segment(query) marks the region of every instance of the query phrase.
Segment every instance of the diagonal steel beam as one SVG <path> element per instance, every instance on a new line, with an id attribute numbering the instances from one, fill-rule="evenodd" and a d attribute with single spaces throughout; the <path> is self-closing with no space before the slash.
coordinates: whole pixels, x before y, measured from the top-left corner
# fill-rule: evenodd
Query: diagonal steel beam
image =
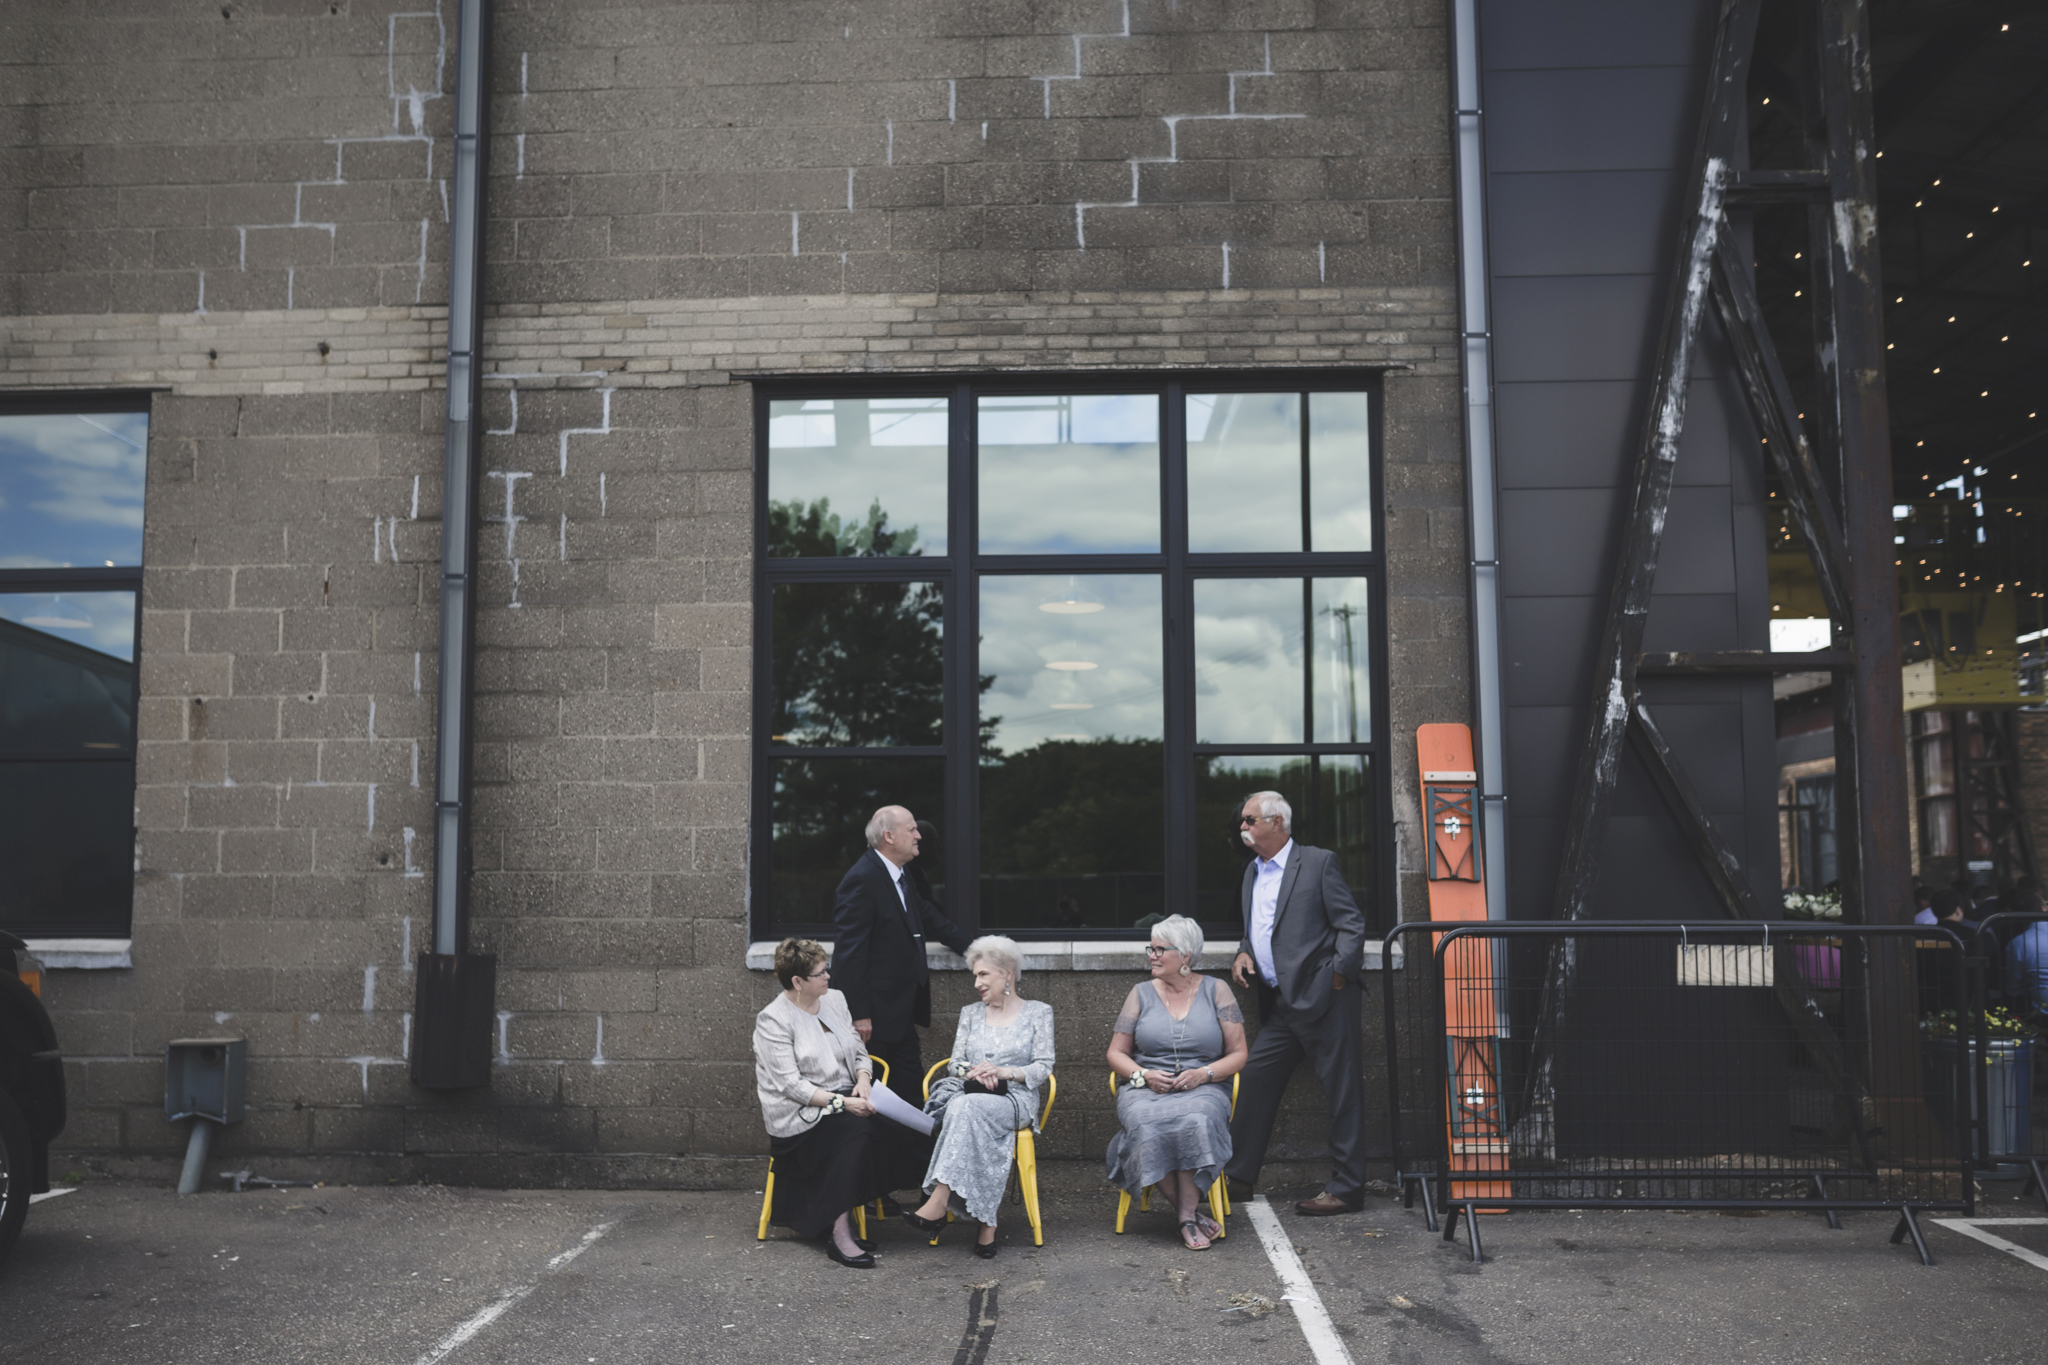
<path id="1" fill-rule="evenodd" d="M 1713 260 L 1724 221 L 1723 202 L 1746 128 L 1742 111 L 1761 0 L 1723 0 L 1708 77 L 1707 101 L 1694 154 L 1691 197 L 1679 236 L 1676 269 L 1669 284 L 1650 403 L 1647 410 L 1621 548 L 1595 670 L 1590 733 L 1581 755 L 1553 907 L 1556 919 L 1584 918 L 1597 880 L 1601 846 L 1615 788 L 1673 480 L 1701 323 L 1707 307 Z"/>
<path id="2" fill-rule="evenodd" d="M 1794 520 L 1811 551 L 1820 590 L 1832 620 L 1845 625 L 1849 619 L 1848 569 L 1839 523 L 1784 372 L 1766 326 L 1753 283 L 1733 242 L 1725 234 L 1716 253 L 1713 294 L 1726 336 L 1731 344 L 1752 414 L 1765 435 L 1767 451 L 1785 485 Z"/>

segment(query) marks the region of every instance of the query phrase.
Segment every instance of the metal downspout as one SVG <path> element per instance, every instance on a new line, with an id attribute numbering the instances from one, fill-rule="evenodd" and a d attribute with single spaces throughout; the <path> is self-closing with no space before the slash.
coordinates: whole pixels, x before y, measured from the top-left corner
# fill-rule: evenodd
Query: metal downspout
<path id="1" fill-rule="evenodd" d="M 1458 231 L 1461 355 L 1465 425 L 1471 588 L 1472 658 L 1479 780 L 1482 806 L 1482 864 L 1489 920 L 1507 919 L 1507 826 L 1504 775 L 1497 538 L 1497 496 L 1494 456 L 1488 257 L 1485 212 L 1485 164 L 1476 0 L 1451 0 L 1454 50 L 1454 146 Z"/>
<path id="2" fill-rule="evenodd" d="M 458 0 L 454 154 L 449 265 L 446 417 L 444 455 L 433 911 L 433 950 L 419 961 L 412 1063 L 415 1083 L 431 1088 L 460 1088 L 488 1084 L 494 959 L 468 953 L 470 842 L 470 731 L 473 684 L 477 497 L 481 459 L 480 385 L 480 302 L 488 141 L 489 0 Z"/>

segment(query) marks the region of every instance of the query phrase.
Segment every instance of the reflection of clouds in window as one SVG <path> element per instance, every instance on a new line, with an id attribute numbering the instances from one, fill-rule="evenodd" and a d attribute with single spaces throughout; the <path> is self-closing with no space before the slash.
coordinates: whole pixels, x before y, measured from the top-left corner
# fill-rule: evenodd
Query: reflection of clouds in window
<path id="1" fill-rule="evenodd" d="M 1372 508 L 1369 395 L 1355 392 L 1310 394 L 1311 547 L 1317 552 L 1359 552 L 1372 550 Z"/>
<path id="2" fill-rule="evenodd" d="M 948 400 L 942 397 L 776 400 L 769 404 L 769 501 L 801 509 L 829 500 L 831 511 L 850 521 L 860 521 L 871 507 L 880 504 L 891 530 L 917 529 L 915 544 L 897 544 L 894 553 L 946 553 Z"/>
<path id="3" fill-rule="evenodd" d="M 8 546 L 0 567 L 133 565 L 140 562 L 146 456 L 147 416 L 142 413 L 98 413 L 0 416 L 0 543 Z"/>
<path id="4" fill-rule="evenodd" d="M 992 396 L 978 400 L 980 550 L 985 553 L 1157 552 L 1159 545 L 1159 400 L 1156 394 L 1138 395 Z"/>
<path id="5" fill-rule="evenodd" d="M 135 599 L 131 592 L 68 592 L 64 593 L 11 593 L 0 595 L 0 618 L 125 661 L 134 659 Z"/>
<path id="6" fill-rule="evenodd" d="M 1312 605 L 1314 666 L 1312 684 L 1315 692 L 1314 739 L 1318 742 L 1362 742 L 1372 739 L 1369 674 L 1369 647 L 1371 628 L 1366 579 L 1360 578 L 1314 580 Z"/>
<path id="7" fill-rule="evenodd" d="M 1202 579 L 1195 583 L 1195 676 L 1197 743 L 1293 743 L 1302 741 L 1303 658 L 1301 579 Z"/>
<path id="8" fill-rule="evenodd" d="M 1187 396 L 1189 547 L 1194 552 L 1301 551 L 1300 450 L 1300 397 L 1294 393 L 1195 395 Z"/>
<path id="9" fill-rule="evenodd" d="M 980 579 L 980 671 L 996 679 L 981 700 L 982 715 L 999 718 L 993 743 L 1011 755 L 1048 740 L 1159 739 L 1163 733 L 1160 579 L 1151 575 L 1088 575 L 1047 577 L 988 576 Z M 1044 610 L 1077 598 L 1103 609 L 1084 613 Z"/>

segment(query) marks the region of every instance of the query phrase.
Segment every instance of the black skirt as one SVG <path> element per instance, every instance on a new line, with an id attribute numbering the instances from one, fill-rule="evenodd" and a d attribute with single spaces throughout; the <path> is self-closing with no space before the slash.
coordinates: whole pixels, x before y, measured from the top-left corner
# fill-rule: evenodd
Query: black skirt
<path id="1" fill-rule="evenodd" d="M 886 1119 L 843 1113 L 824 1116 L 799 1135 L 770 1139 L 775 1181 L 770 1222 L 808 1237 L 826 1232 L 839 1216 L 890 1191 L 920 1185 L 931 1151 L 931 1140 Z"/>

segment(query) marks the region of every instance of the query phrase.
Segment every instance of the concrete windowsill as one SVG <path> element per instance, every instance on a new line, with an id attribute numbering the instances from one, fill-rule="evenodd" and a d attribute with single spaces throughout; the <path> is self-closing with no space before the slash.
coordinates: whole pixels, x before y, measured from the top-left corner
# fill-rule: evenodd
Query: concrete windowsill
<path id="1" fill-rule="evenodd" d="M 1132 940 L 1072 940 L 1023 943 L 1025 971 L 1106 971 L 1136 973 L 1146 970 L 1145 943 Z M 966 971 L 966 961 L 943 945 L 927 944 L 927 961 L 931 970 Z M 754 941 L 747 946 L 746 965 L 750 970 L 771 971 L 777 941 Z M 1211 942 L 1204 951 L 1205 968 L 1221 972 L 1238 949 L 1237 945 Z M 1381 943 L 1370 938 L 1365 946 L 1365 967 L 1370 972 L 1381 968 Z M 819 940 L 828 953 L 835 947 L 832 940 Z M 1397 945 L 1393 965 L 1402 966 L 1401 953 Z"/>
<path id="2" fill-rule="evenodd" d="M 132 968 L 132 938 L 47 938 L 24 940 L 28 954 L 39 960 L 44 970 Z"/>

